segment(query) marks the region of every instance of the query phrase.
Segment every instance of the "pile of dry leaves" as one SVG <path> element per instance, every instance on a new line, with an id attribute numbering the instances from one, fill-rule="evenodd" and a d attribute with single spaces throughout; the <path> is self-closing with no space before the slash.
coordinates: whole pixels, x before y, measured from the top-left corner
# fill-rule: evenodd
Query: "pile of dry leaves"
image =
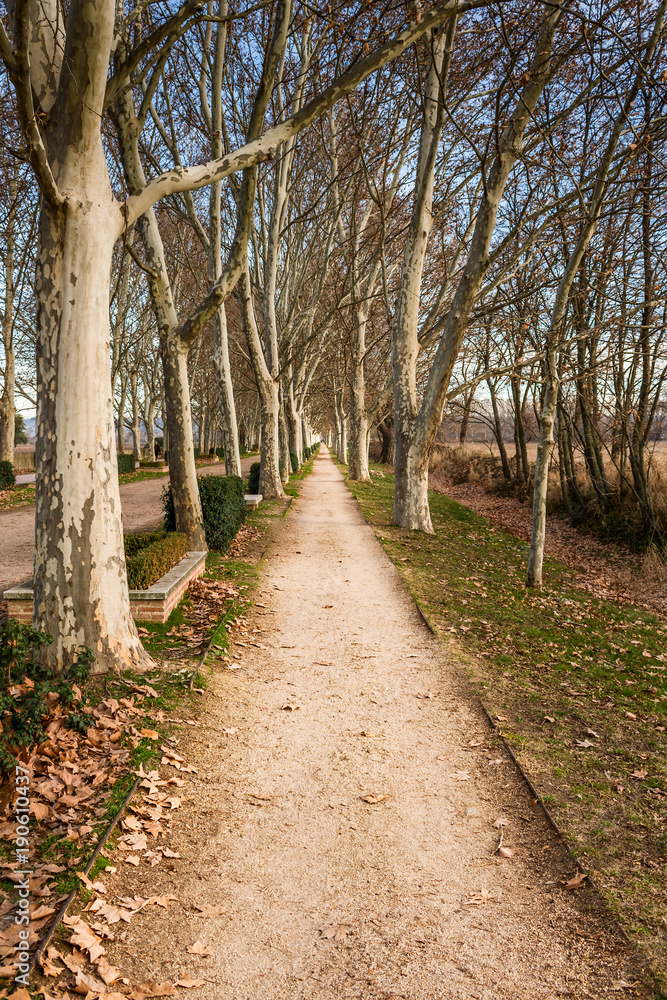
<path id="1" fill-rule="evenodd" d="M 237 533 L 231 544 L 227 554 L 231 557 L 238 559 L 243 555 L 250 544 L 258 538 L 262 536 L 263 532 L 254 525 L 244 524 Z"/>
<path id="2" fill-rule="evenodd" d="M 89 711 L 91 724 L 84 734 L 67 728 L 65 712 L 57 699 L 50 705 L 50 718 L 45 728 L 46 738 L 25 763 L 30 779 L 29 791 L 31 824 L 29 866 L 14 860 L 2 864 L 2 876 L 16 884 L 24 877 L 17 873 L 27 867 L 33 872 L 30 878 L 30 951 L 34 950 L 42 931 L 49 923 L 64 897 L 58 895 L 55 879 L 64 872 L 84 867 L 96 838 L 95 827 L 104 816 L 113 786 L 126 770 L 131 750 L 144 738 L 159 739 L 159 733 L 141 727 L 141 721 L 148 713 L 141 703 L 158 695 L 150 685 L 134 685 L 126 697 L 106 699 Z M 14 921 L 16 903 L 7 899 L 0 907 L 0 978 L 15 974 L 11 962 L 19 936 L 19 925 Z M 3 804 L 0 816 L 0 836 L 12 846 L 17 838 L 17 825 L 13 816 L 14 787 L 11 781 L 0 788 Z M 57 837 L 55 849 L 44 851 L 45 842 L 52 842 Z M 154 711 L 150 717 L 160 720 L 164 713 Z"/>

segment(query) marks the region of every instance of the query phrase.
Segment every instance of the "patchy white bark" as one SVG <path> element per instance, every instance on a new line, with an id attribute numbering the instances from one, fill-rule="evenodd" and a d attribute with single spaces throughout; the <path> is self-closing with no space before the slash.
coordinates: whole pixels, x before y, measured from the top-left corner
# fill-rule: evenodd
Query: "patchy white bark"
<path id="1" fill-rule="evenodd" d="M 10 177 L 8 194 L 10 207 L 5 228 L 4 283 L 4 301 L 2 313 L 2 337 L 4 356 L 4 370 L 3 389 L 0 398 L 0 461 L 7 461 L 13 464 L 15 439 L 15 353 L 13 336 L 14 324 L 14 295 L 15 289 L 14 260 L 18 181 L 18 164 L 15 164 L 13 172 Z"/>
<path id="2" fill-rule="evenodd" d="M 34 587 L 34 626 L 56 637 L 54 643 L 44 649 L 47 661 L 54 670 L 62 670 L 81 643 L 91 647 L 96 657 L 96 670 L 130 667 L 138 670 L 153 665 L 140 643 L 130 612 L 125 567 L 109 363 L 109 341 L 104 337 L 80 337 L 80 330 L 108 330 L 109 275 L 114 238 L 115 208 L 106 179 L 106 168 L 100 143 L 96 151 L 98 171 L 92 171 L 90 161 L 82 163 L 80 174 L 89 179 L 92 189 L 87 193 L 78 182 L 66 209 L 43 209 L 36 286 L 38 301 L 38 400 L 36 424 L 36 459 L 38 471 L 36 490 L 36 557 Z"/>
<path id="3" fill-rule="evenodd" d="M 225 458 L 225 471 L 227 476 L 241 476 L 240 454 L 236 413 L 233 391 L 231 368 L 229 357 L 228 336 L 225 308 L 223 304 L 218 310 L 214 318 L 214 361 L 216 372 L 221 414 L 223 443 Z"/>
<path id="4" fill-rule="evenodd" d="M 279 465 L 280 458 L 278 416 L 279 412 L 279 381 L 277 372 L 271 372 L 266 363 L 256 322 L 252 298 L 250 279 L 247 266 L 238 284 L 238 296 L 240 301 L 245 335 L 248 346 L 250 359 L 260 399 L 261 414 L 260 492 L 267 499 L 279 499 L 285 496 L 281 479 Z"/>

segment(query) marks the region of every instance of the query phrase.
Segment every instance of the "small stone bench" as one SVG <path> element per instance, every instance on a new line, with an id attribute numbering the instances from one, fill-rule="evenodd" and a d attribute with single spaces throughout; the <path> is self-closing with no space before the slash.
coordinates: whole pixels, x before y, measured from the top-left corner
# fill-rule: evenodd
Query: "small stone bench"
<path id="1" fill-rule="evenodd" d="M 259 505 L 263 498 L 263 494 L 249 494 L 245 496 L 246 510 L 252 510 L 256 509 Z"/>
<path id="2" fill-rule="evenodd" d="M 129 590 L 131 612 L 135 620 L 163 623 L 167 620 L 171 612 L 180 602 L 190 583 L 204 573 L 207 553 L 200 551 L 193 551 L 187 553 L 177 564 L 150 587 L 145 590 Z M 30 581 L 4 592 L 3 598 L 8 604 L 9 617 L 28 624 L 32 622 L 33 604 L 33 583 Z"/>

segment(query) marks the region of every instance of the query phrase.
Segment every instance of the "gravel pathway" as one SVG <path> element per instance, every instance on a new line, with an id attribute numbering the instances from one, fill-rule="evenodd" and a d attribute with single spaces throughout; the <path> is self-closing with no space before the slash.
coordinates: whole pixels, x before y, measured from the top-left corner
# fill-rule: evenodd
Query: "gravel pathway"
<path id="1" fill-rule="evenodd" d="M 255 1000 L 361 998 L 463 998 L 519 1000 L 644 995 L 640 987 L 629 991 L 633 969 L 623 945 L 590 889 L 567 893 L 560 883 L 574 873 L 571 863 L 488 726 L 446 648 L 432 638 L 324 447 L 264 564 L 249 637 L 235 648 L 234 671 L 220 663 L 200 704 L 196 728 L 182 726 L 176 749 L 199 773 L 183 773 L 187 798 L 174 816 L 168 843 L 182 857 L 168 865 L 130 869 L 119 850 L 113 858 L 117 873 L 105 879 L 110 897 L 172 893 L 177 898 L 165 911 L 154 906 L 140 912 L 109 947 L 109 957 L 133 983 L 173 981 L 188 974 L 207 983 L 187 991 L 190 1000 Z M 206 903 L 224 910 L 219 916 L 204 917 L 192 907 Z M 212 952 L 207 958 L 185 952 L 198 940 Z M 499 857 L 500 818 L 510 856 Z"/>

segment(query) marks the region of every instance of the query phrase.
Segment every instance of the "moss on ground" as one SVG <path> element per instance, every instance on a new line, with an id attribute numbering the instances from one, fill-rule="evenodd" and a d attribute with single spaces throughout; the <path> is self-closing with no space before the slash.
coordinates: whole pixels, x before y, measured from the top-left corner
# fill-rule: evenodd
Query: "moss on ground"
<path id="1" fill-rule="evenodd" d="M 667 984 L 667 759 L 665 752 L 667 720 L 667 625 L 654 615 L 599 598 L 577 587 L 577 577 L 568 567 L 552 559 L 545 560 L 543 589 L 538 593 L 523 586 L 529 545 L 442 494 L 429 493 L 434 535 L 410 531 L 391 525 L 394 478 L 389 474 L 370 483 L 347 483 L 432 627 L 471 676 L 490 714 L 494 716 L 576 853 L 594 875 L 611 908 L 643 950 L 659 978 Z"/>

